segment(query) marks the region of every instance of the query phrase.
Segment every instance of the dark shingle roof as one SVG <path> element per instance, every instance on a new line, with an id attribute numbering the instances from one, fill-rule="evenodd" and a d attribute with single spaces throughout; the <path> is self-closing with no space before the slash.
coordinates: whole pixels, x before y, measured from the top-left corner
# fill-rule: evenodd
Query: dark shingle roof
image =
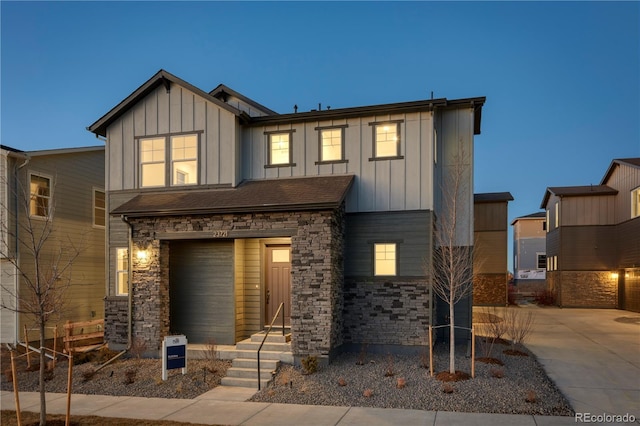
<path id="1" fill-rule="evenodd" d="M 562 197 L 583 196 L 617 195 L 618 191 L 606 185 L 589 185 L 587 186 L 578 186 L 556 187 L 548 187 L 543 198 L 540 208 L 544 209 L 551 194 Z"/>
<path id="2" fill-rule="evenodd" d="M 497 192 L 495 193 L 482 193 L 474 194 L 474 203 L 502 202 L 513 201 L 514 199 L 511 193 L 507 192 Z"/>
<path id="3" fill-rule="evenodd" d="M 220 213 L 233 213 L 267 211 L 319 210 L 338 207 L 343 201 L 354 179 L 353 175 L 335 175 L 331 176 L 245 181 L 235 188 L 200 190 L 189 190 L 140 194 L 129 201 L 110 212 L 115 215 L 138 216 L 151 216 Z"/>
<path id="4" fill-rule="evenodd" d="M 624 159 L 614 159 L 611 163 L 604 176 L 601 183 L 602 185 L 606 184 L 616 167 L 624 164 L 625 165 L 636 168 L 640 168 L 640 158 L 626 158 Z"/>

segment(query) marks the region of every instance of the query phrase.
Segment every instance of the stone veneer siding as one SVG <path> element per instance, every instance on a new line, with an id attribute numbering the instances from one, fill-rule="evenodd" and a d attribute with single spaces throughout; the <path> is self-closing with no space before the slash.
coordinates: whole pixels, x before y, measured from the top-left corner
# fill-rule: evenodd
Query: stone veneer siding
<path id="1" fill-rule="evenodd" d="M 605 271 L 598 272 L 588 271 L 555 271 L 547 273 L 547 283 L 550 289 L 555 293 L 558 306 L 563 307 L 598 308 L 617 308 L 618 302 L 618 280 L 611 277 L 611 272 Z"/>
<path id="2" fill-rule="evenodd" d="M 507 281 L 506 274 L 480 274 L 474 277 L 473 290 L 473 304 L 476 306 L 505 306 L 507 303 Z"/>
<path id="3" fill-rule="evenodd" d="M 128 308 L 129 304 L 127 296 L 112 296 L 105 298 L 104 336 L 105 341 L 108 342 L 110 349 L 115 350 L 125 349 L 128 342 Z"/>
<path id="4" fill-rule="evenodd" d="M 155 239 L 157 232 L 199 232 L 249 230 L 258 234 L 262 231 L 270 232 L 270 238 L 277 229 L 289 230 L 294 229 L 296 234 L 291 235 L 292 292 L 291 311 L 292 350 L 296 358 L 311 355 L 328 358 L 333 350 L 342 344 L 343 314 L 344 239 L 345 226 L 344 205 L 335 210 L 208 215 L 168 216 L 144 218 L 131 218 L 133 246 L 137 248 L 146 248 L 151 255 L 144 265 L 133 255 L 131 275 L 133 333 L 134 339 L 142 339 L 149 350 L 160 349 L 163 337 L 170 334 L 169 313 L 169 242 Z M 127 298 L 114 298 L 105 302 L 105 331 L 107 340 L 111 343 L 126 343 L 127 316 L 126 312 Z"/>
<path id="5" fill-rule="evenodd" d="M 431 309 L 430 294 L 425 278 L 399 278 L 392 280 L 345 278 L 344 308 L 344 337 L 345 343 L 374 345 L 398 345 L 411 346 L 424 345 L 428 343 L 428 330 Z"/>

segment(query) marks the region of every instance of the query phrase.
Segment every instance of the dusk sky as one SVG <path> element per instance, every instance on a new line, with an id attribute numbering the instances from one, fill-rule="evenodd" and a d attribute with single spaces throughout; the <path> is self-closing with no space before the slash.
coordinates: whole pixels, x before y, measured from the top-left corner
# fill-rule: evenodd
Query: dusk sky
<path id="1" fill-rule="evenodd" d="M 482 119 L 482 133 L 475 138 L 475 192 L 511 192 L 515 199 L 509 206 L 509 220 L 538 211 L 546 187 L 599 184 L 613 158 L 640 157 L 640 2 L 490 2 L 58 2 L 1 2 L 1 143 L 25 151 L 103 144 L 85 129 L 162 68 L 207 92 L 222 83 L 278 112 L 291 113 L 296 103 L 302 111 L 328 105 L 335 108 L 409 101 L 433 97 L 450 99 L 486 96 Z"/>

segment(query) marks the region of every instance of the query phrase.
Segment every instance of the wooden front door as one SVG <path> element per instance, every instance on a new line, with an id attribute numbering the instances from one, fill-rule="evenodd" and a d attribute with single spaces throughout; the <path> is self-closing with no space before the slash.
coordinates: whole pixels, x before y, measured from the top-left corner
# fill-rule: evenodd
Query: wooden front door
<path id="1" fill-rule="evenodd" d="M 288 245 L 266 246 L 265 301 L 265 327 L 268 327 L 277 311 L 280 303 L 284 302 L 285 318 L 285 325 L 290 326 L 291 288 L 291 247 Z M 280 315 L 274 324 L 274 326 L 282 325 L 282 320 Z"/>

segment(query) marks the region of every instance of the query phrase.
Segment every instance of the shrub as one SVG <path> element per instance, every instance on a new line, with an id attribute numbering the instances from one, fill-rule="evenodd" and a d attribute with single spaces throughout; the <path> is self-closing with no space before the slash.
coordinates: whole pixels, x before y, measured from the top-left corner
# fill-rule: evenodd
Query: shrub
<path id="1" fill-rule="evenodd" d="M 442 387 L 442 391 L 447 394 L 452 394 L 455 390 L 453 386 L 449 383 L 444 383 Z"/>
<path id="2" fill-rule="evenodd" d="M 129 349 L 130 354 L 134 357 L 138 359 L 139 359 L 143 356 L 147 349 L 146 341 L 143 338 L 137 337 L 135 338 L 134 338 Z"/>
<path id="3" fill-rule="evenodd" d="M 403 378 L 398 378 L 397 380 L 396 387 L 399 389 L 403 389 L 406 385 L 406 380 Z"/>
<path id="4" fill-rule="evenodd" d="M 356 361 L 356 365 L 364 365 L 366 361 L 367 351 L 367 343 L 365 342 L 366 343 L 362 343 L 360 347 L 360 351 L 358 355 L 358 360 Z"/>
<path id="5" fill-rule="evenodd" d="M 536 403 L 537 399 L 536 393 L 532 390 L 529 390 L 526 395 L 525 400 L 526 402 L 531 403 Z"/>
<path id="6" fill-rule="evenodd" d="M 372 396 L 373 396 L 374 393 L 372 389 L 365 389 L 363 393 L 363 396 L 369 398 Z"/>
<path id="7" fill-rule="evenodd" d="M 209 372 L 213 373 L 217 372 L 216 364 L 217 358 L 217 346 L 214 339 L 212 337 L 207 343 L 205 349 L 204 356 L 207 364 L 207 368 Z"/>
<path id="8" fill-rule="evenodd" d="M 124 383 L 127 384 L 131 384 L 135 382 L 136 375 L 137 373 L 137 369 L 129 369 L 125 371 L 125 376 Z"/>
<path id="9" fill-rule="evenodd" d="M 519 308 L 507 308 L 504 314 L 504 318 L 506 325 L 506 332 L 512 341 L 514 345 L 522 345 L 531 333 L 535 320 L 535 316 L 533 312 L 528 310 L 526 313 Z"/>
<path id="10" fill-rule="evenodd" d="M 385 360 L 386 364 L 385 373 L 385 377 L 391 377 L 395 375 L 394 364 L 394 360 L 393 355 L 389 354 L 388 354 Z"/>
<path id="11" fill-rule="evenodd" d="M 546 306 L 551 306 L 556 304 L 556 300 L 554 291 L 549 290 L 545 290 L 543 291 L 539 291 L 535 293 L 534 298 L 535 303 L 539 305 Z"/>
<path id="12" fill-rule="evenodd" d="M 343 377 L 340 377 L 338 380 L 338 385 L 342 387 L 347 385 L 347 383 Z"/>
<path id="13" fill-rule="evenodd" d="M 309 355 L 310 356 L 305 357 L 301 359 L 301 363 L 304 369 L 306 375 L 307 374 L 311 374 L 316 373 L 318 365 L 317 358 L 318 357 Z"/>
<path id="14" fill-rule="evenodd" d="M 494 368 L 490 369 L 490 375 L 495 378 L 503 378 L 504 376 L 504 371 L 501 369 Z"/>

